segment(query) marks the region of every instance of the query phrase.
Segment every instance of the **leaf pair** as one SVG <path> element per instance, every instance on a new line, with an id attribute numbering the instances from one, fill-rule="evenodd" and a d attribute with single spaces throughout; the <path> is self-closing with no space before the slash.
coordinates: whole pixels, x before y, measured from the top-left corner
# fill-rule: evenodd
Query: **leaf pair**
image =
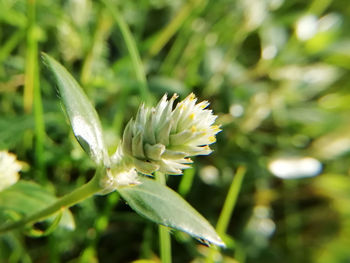
<path id="1" fill-rule="evenodd" d="M 132 208 L 138 213 L 156 223 L 169 227 L 183 231 L 201 240 L 220 246 L 224 246 L 224 244 L 211 225 L 193 208 L 179 195 L 169 188 L 151 179 L 140 176 L 139 180 L 141 183 L 136 185 L 120 187 L 116 189 Z M 68 117 L 70 121 L 75 136 L 83 148 L 98 166 L 103 165 L 108 168 L 110 164 L 110 158 L 106 147 L 103 140 L 103 133 L 98 115 L 79 85 L 64 67 L 47 54 L 43 54 L 43 59 L 54 76 Z"/>

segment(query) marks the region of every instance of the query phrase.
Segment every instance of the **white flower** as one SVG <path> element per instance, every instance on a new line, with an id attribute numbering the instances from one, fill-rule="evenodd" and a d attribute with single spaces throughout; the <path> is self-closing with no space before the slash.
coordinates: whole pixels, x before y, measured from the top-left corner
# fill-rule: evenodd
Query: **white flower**
<path id="1" fill-rule="evenodd" d="M 22 163 L 18 161 L 17 160 L 15 155 L 10 153 L 6 151 L 0 151 L 0 191 L 1 191 L 17 182 L 19 178 L 19 174 L 18 173 L 22 168 Z"/>
<path id="2" fill-rule="evenodd" d="M 220 131 L 219 125 L 213 125 L 216 119 L 211 110 L 207 109 L 209 103 L 205 101 L 196 104 L 197 99 L 192 92 L 187 98 L 179 102 L 173 110 L 174 101 L 178 97 L 175 93 L 169 101 L 165 95 L 155 108 L 150 108 L 143 105 L 140 107 L 135 120 L 130 120 L 124 131 L 121 147 L 112 157 L 112 164 L 118 164 L 122 161 L 127 167 L 135 167 L 140 173 L 149 174 L 158 171 L 168 174 L 182 174 L 182 170 L 190 167 L 189 165 L 193 161 L 187 157 L 199 155 L 209 155 L 212 151 L 208 146 L 216 141 L 215 135 Z"/>

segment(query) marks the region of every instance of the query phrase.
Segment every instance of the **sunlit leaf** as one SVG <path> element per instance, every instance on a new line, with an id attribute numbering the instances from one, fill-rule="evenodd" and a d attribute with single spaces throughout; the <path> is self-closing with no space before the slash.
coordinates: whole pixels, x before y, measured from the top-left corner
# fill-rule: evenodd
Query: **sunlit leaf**
<path id="1" fill-rule="evenodd" d="M 151 179 L 145 178 L 140 178 L 141 184 L 135 185 L 136 186 L 123 187 L 117 190 L 121 195 L 136 212 L 156 223 L 179 230 L 183 231 L 206 243 L 211 243 L 220 246 L 224 246 L 224 243 L 206 219 L 202 216 L 181 197 L 175 192 L 169 188 Z"/>
<path id="2" fill-rule="evenodd" d="M 94 108 L 85 94 L 77 82 L 63 66 L 47 54 L 43 54 L 44 61 L 53 74 L 55 78 L 61 97 L 75 136 L 83 148 L 97 164 L 103 163 L 107 165 L 109 161 L 106 147 L 103 140 L 103 133 L 99 118 Z"/>

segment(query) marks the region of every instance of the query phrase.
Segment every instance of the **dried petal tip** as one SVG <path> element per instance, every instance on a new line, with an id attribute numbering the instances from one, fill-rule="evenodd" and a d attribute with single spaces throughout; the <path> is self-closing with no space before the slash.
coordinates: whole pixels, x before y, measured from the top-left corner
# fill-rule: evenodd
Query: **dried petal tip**
<path id="1" fill-rule="evenodd" d="M 210 102 L 204 101 L 196 104 L 197 100 L 195 95 L 192 93 L 173 108 L 174 101 L 179 96 L 175 93 L 169 101 L 165 94 L 156 107 L 148 108 L 142 105 L 139 110 L 136 118 L 129 121 L 123 135 L 122 150 L 123 154 L 129 156 L 133 163 L 133 165 L 139 172 L 149 174 L 155 171 L 160 171 L 169 174 L 182 174 L 182 170 L 191 167 L 187 165 L 190 161 L 184 157 L 200 155 L 206 155 L 212 153 L 208 145 L 216 141 L 215 135 L 221 131 L 220 126 L 214 124 L 216 117 L 211 110 L 206 109 Z"/>

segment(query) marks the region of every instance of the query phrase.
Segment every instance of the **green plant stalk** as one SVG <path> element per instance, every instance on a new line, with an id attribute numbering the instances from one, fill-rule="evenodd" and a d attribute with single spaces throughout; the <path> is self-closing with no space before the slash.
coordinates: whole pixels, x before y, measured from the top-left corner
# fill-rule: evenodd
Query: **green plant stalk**
<path id="1" fill-rule="evenodd" d="M 141 250 L 139 258 L 151 259 L 153 254 L 152 248 L 153 238 L 153 231 L 152 224 L 149 222 L 144 228 L 143 235 L 143 239 L 140 250 Z"/>
<path id="2" fill-rule="evenodd" d="M 234 257 L 236 261 L 237 259 L 237 262 L 241 263 L 245 263 L 246 261 L 247 255 L 245 245 L 244 245 L 239 242 L 235 243 L 235 249 L 234 253 L 235 251 Z"/>
<path id="3" fill-rule="evenodd" d="M 241 188 L 244 177 L 246 172 L 246 168 L 243 166 L 239 166 L 233 179 L 224 203 L 224 205 L 219 217 L 218 224 L 217 222 L 216 229 L 217 233 L 221 236 L 224 236 L 227 230 L 228 225 L 230 221 L 231 216 L 237 201 L 238 196 Z M 208 263 L 214 262 L 214 257 L 215 249 L 213 248 L 212 247 L 206 261 Z"/>
<path id="4" fill-rule="evenodd" d="M 4 61 L 12 51 L 21 41 L 24 38 L 25 34 L 25 30 L 21 29 L 16 31 L 11 35 L 11 36 L 0 48 L 0 61 Z"/>
<path id="5" fill-rule="evenodd" d="M 193 0 L 188 2 L 180 9 L 180 10 L 176 15 L 172 21 L 167 25 L 154 42 L 149 51 L 149 55 L 153 56 L 159 53 L 159 52 L 179 29 L 187 18 L 191 15 L 191 13 L 197 6 L 201 4 L 202 0 Z"/>
<path id="6" fill-rule="evenodd" d="M 211 94 L 213 90 L 215 91 L 217 87 L 217 83 L 216 79 L 219 78 L 225 74 L 229 68 L 230 63 L 235 60 L 238 54 L 237 51 L 240 50 L 241 45 L 248 35 L 248 32 L 243 29 L 241 29 L 236 32 L 235 33 L 233 40 L 232 38 L 232 43 L 224 55 L 224 60 L 216 70 L 216 72 L 210 76 L 209 80 L 203 90 L 203 93 L 207 96 L 211 96 L 214 94 Z"/>
<path id="7" fill-rule="evenodd" d="M 171 263 L 172 261 L 171 248 L 171 239 L 169 231 L 165 226 L 160 225 L 158 226 L 159 232 L 160 256 L 161 260 L 162 263 Z M 156 172 L 156 180 L 160 183 L 164 185 L 166 184 L 165 174 L 158 172 Z"/>
<path id="8" fill-rule="evenodd" d="M 35 130 L 35 149 L 36 163 L 38 168 L 41 181 L 46 181 L 45 172 L 44 146 L 45 135 L 46 137 L 44 118 L 42 101 L 39 82 L 39 76 L 38 71 L 40 70 L 36 67 L 35 81 L 36 85 L 34 85 L 34 108 Z M 37 65 L 37 59 L 36 62 Z"/>
<path id="9" fill-rule="evenodd" d="M 0 227 L 0 234 L 2 233 L 22 227 L 28 224 L 34 223 L 42 220 L 54 215 L 54 214 L 72 206 L 81 201 L 99 192 L 103 189 L 100 184 L 100 174 L 102 169 L 98 169 L 96 172 L 94 177 L 87 183 L 76 189 L 72 192 L 64 196 L 59 199 L 54 203 L 50 205 L 46 208 L 20 220 L 9 224 L 2 227 Z"/>
<path id="10" fill-rule="evenodd" d="M 124 40 L 131 59 L 137 80 L 140 84 L 140 93 L 143 100 L 148 104 L 152 104 L 144 68 L 137 48 L 136 43 L 124 19 L 123 19 L 116 6 L 112 4 L 110 0 L 101 0 L 107 8 L 111 13 L 117 24 L 120 30 Z"/>
<path id="11" fill-rule="evenodd" d="M 284 180 L 283 183 L 284 207 L 285 218 L 284 222 L 285 226 L 285 231 L 286 245 L 288 250 L 294 252 L 291 253 L 293 262 L 297 262 L 302 260 L 304 250 L 300 249 L 300 245 L 302 242 L 300 235 L 300 230 L 302 222 L 302 219 L 300 215 L 300 211 L 298 211 L 298 207 L 296 202 L 292 202 L 290 197 L 292 193 L 296 192 L 298 187 L 298 180 Z"/>
<path id="12" fill-rule="evenodd" d="M 39 78 L 38 55 L 38 44 L 37 37 L 35 33 L 36 5 L 35 0 L 27 1 L 28 7 L 28 20 L 29 24 L 27 37 L 26 62 L 25 87 L 24 98 L 24 105 L 25 111 L 29 113 L 34 105 L 35 133 L 35 158 L 38 169 L 38 178 L 43 182 L 45 181 L 44 174 L 44 147 L 45 127 L 44 122 L 42 102 L 40 90 Z"/>
<path id="13" fill-rule="evenodd" d="M 25 112 L 30 113 L 32 109 L 33 101 L 33 94 L 35 82 L 35 53 L 37 53 L 36 48 L 35 30 L 34 32 L 35 24 L 35 0 L 28 0 L 27 3 L 28 17 L 27 40 L 26 59 L 25 76 L 25 80 L 23 100 L 24 108 Z"/>
<path id="14" fill-rule="evenodd" d="M 121 137 L 122 131 L 122 126 L 125 114 L 125 111 L 128 100 L 127 99 L 129 91 L 130 90 L 126 88 L 122 88 L 119 97 L 118 95 L 118 99 L 117 104 L 119 109 L 116 113 L 113 120 L 113 129 L 115 133 L 119 137 Z"/>
<path id="15" fill-rule="evenodd" d="M 313 14 L 317 16 L 321 16 L 323 13 L 329 6 L 333 1 L 331 0 L 314 0 L 310 5 L 307 11 L 307 13 Z"/>
<path id="16" fill-rule="evenodd" d="M 91 77 L 91 73 L 93 62 L 96 58 L 96 57 L 101 55 L 101 50 L 104 42 L 108 36 L 111 27 L 111 23 L 110 19 L 112 18 L 106 16 L 105 12 L 105 8 L 101 10 L 98 16 L 98 20 L 96 28 L 93 37 L 92 44 L 88 53 L 83 63 L 81 74 L 81 77 L 80 77 L 82 84 L 86 84 L 90 81 Z"/>
<path id="17" fill-rule="evenodd" d="M 191 168 L 193 169 L 188 169 L 184 170 L 184 172 L 180 183 L 178 189 L 178 193 L 183 196 L 186 196 L 190 190 L 192 186 L 193 181 L 195 173 L 195 168 Z"/>
<path id="18" fill-rule="evenodd" d="M 234 177 L 232 182 L 228 193 L 222 210 L 220 214 L 218 222 L 216 228 L 217 233 L 220 235 L 224 235 L 226 232 L 232 213 L 236 204 L 237 200 L 241 187 L 246 172 L 246 168 L 243 166 L 239 166 Z"/>
<path id="19" fill-rule="evenodd" d="M 160 72 L 169 76 L 173 76 L 173 70 L 177 61 L 180 58 L 183 51 L 188 43 L 189 38 L 192 33 L 193 32 L 188 29 L 189 26 L 184 25 L 182 30 L 180 31 L 179 32 L 170 49 L 163 61 L 160 68 Z M 185 22 L 189 24 L 189 21 Z"/>
<path id="20" fill-rule="evenodd" d="M 195 34 L 192 34 L 188 41 L 188 43 L 182 52 L 178 62 L 173 71 L 176 73 L 181 72 L 185 69 L 186 75 L 185 79 L 188 86 L 192 86 L 195 84 L 191 82 L 194 76 L 196 76 L 202 60 L 202 53 L 204 52 L 205 46 L 204 42 L 202 41 L 203 35 L 199 33 Z"/>

